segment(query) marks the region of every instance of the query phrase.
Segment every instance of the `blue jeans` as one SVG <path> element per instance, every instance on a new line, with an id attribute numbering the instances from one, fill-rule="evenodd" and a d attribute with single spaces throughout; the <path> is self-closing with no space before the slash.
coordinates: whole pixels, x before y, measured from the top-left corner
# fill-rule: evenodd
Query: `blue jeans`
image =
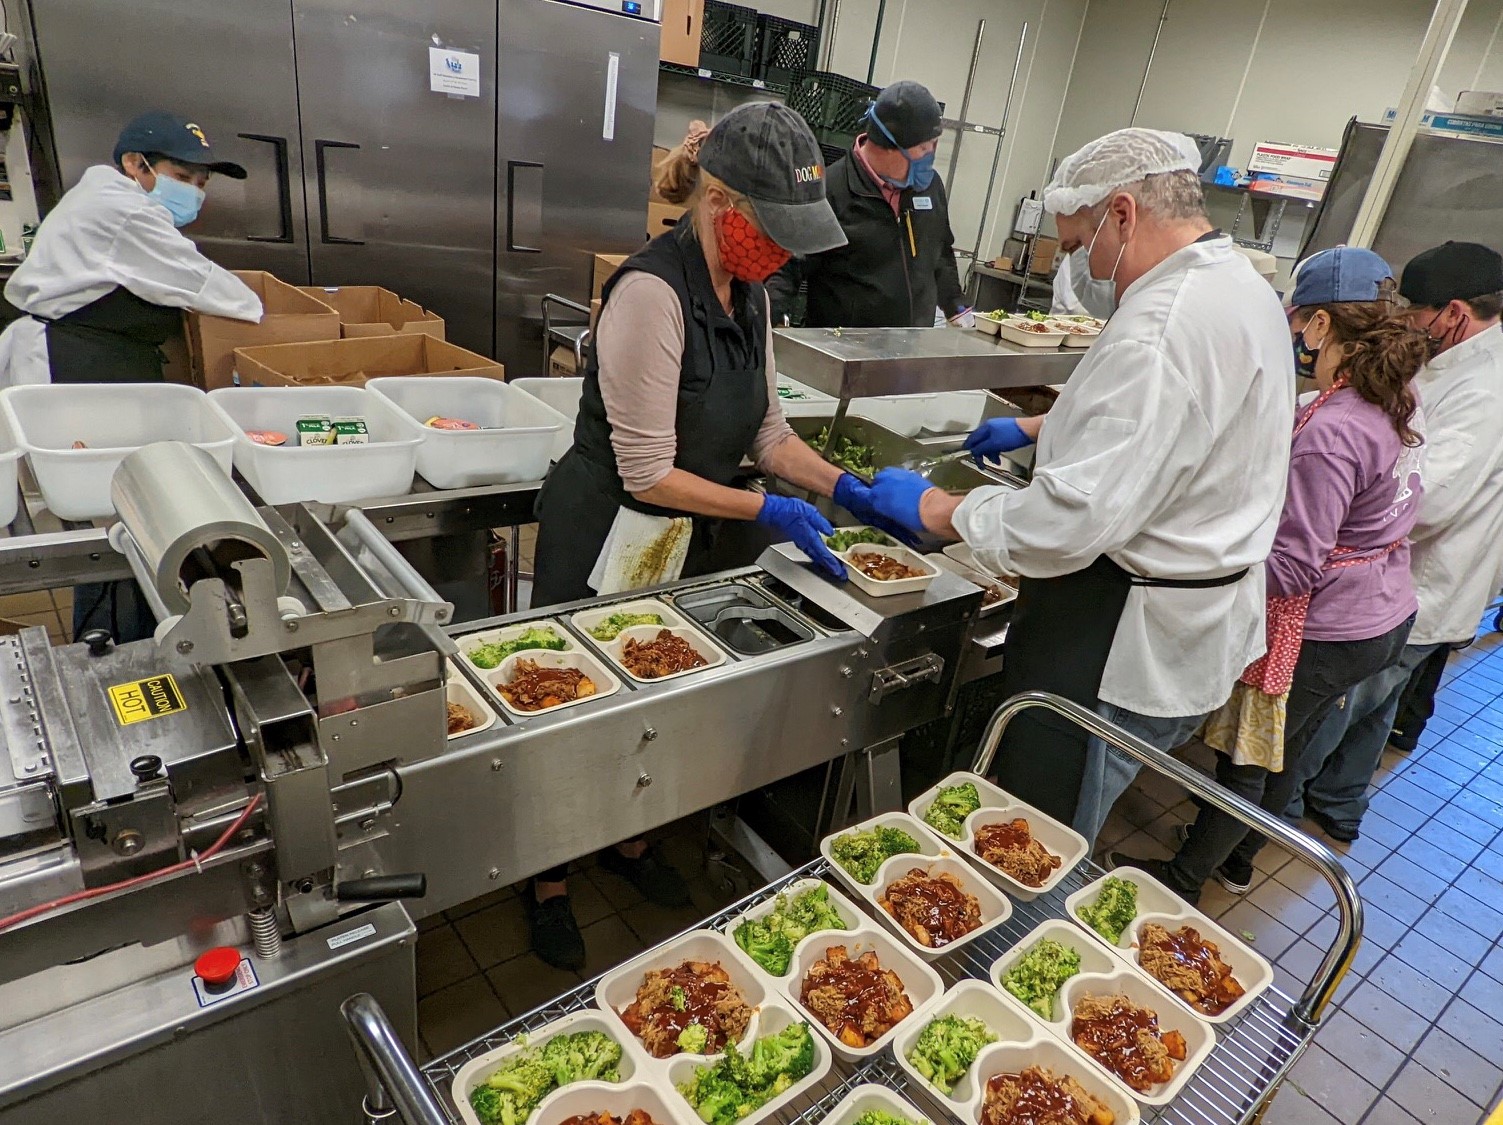
<path id="1" fill-rule="evenodd" d="M 1368 808 L 1367 791 L 1387 743 L 1402 696 L 1413 671 L 1432 656 L 1442 645 L 1405 645 L 1398 662 L 1360 682 L 1347 693 L 1346 707 L 1324 724 L 1302 764 L 1301 774 L 1292 777 L 1293 793 L 1284 818 L 1296 823 L 1306 811 L 1317 813 L 1340 825 L 1356 828 Z M 1324 757 L 1313 750 L 1330 746 Z"/>
<path id="2" fill-rule="evenodd" d="M 1096 839 L 1113 805 L 1130 786 L 1141 768 L 1139 763 L 1093 737 L 1087 745 L 1087 762 L 1073 826 L 1094 848 Z M 1096 712 L 1110 722 L 1165 752 L 1171 751 L 1188 740 L 1201 725 L 1206 716 L 1164 718 L 1142 715 L 1111 704 L 1099 703 Z"/>

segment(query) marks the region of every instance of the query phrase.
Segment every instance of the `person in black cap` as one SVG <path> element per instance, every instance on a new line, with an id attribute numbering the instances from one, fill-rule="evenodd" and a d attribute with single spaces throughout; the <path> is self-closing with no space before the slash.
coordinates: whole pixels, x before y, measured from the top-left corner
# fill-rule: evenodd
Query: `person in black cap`
<path id="1" fill-rule="evenodd" d="M 849 242 L 844 246 L 792 262 L 769 285 L 776 323 L 791 318 L 800 283 L 807 282 L 807 306 L 802 323 L 812 327 L 933 327 L 939 314 L 952 323 L 973 324 L 956 265 L 945 187 L 933 168 L 942 127 L 941 108 L 927 88 L 914 81 L 899 81 L 883 89 L 866 114 L 867 129 L 829 170 L 829 198 Z"/>
<path id="2" fill-rule="evenodd" d="M 217 160 L 201 126 L 165 112 L 152 112 L 134 119 L 121 130 L 111 165 L 91 166 L 41 223 L 30 251 L 4 288 L 5 298 L 25 314 L 0 334 L 0 385 L 47 383 L 156 382 L 163 380 L 161 346 L 182 333 L 182 309 L 259 322 L 263 311 L 258 295 L 231 273 L 209 260 L 178 230 L 196 218 L 212 173 L 243 180 L 247 174 L 239 165 Z M 104 627 L 120 642 L 150 635 L 155 622 L 131 583 L 75 588 L 74 637 L 89 628 Z"/>
<path id="3" fill-rule="evenodd" d="M 1363 681 L 1348 693 L 1347 705 L 1324 724 L 1318 739 L 1327 749 L 1301 780 L 1285 817 L 1295 822 L 1303 814 L 1337 842 L 1355 841 L 1367 806 L 1366 791 L 1386 745 L 1412 750 L 1432 710 L 1433 692 L 1451 650 L 1474 639 L 1479 620 L 1503 581 L 1503 443 L 1497 436 L 1498 419 L 1503 418 L 1503 255 L 1477 243 L 1449 242 L 1416 255 L 1403 269 L 1399 292 L 1409 303 L 1406 319 L 1429 335 L 1434 355 L 1413 381 L 1423 408 L 1426 435 L 1423 497 L 1411 539 L 1411 570 L 1419 604 L 1419 613 L 1397 666 Z"/>
<path id="4" fill-rule="evenodd" d="M 603 303 L 587 363 L 573 445 L 548 476 L 537 502 L 538 535 L 532 603 L 534 608 L 622 591 L 752 563 L 773 536 L 793 541 L 830 580 L 843 580 L 844 568 L 822 541 L 832 526 L 805 500 L 748 489 L 743 461 L 799 489 L 833 497 L 860 519 L 875 515 L 863 501 L 867 486 L 822 459 L 793 433 L 778 403 L 765 281 L 795 254 L 816 254 L 844 244 L 845 237 L 826 199 L 825 172 L 817 142 L 801 117 L 780 103 L 757 103 L 735 109 L 709 131 L 700 123 L 659 168 L 657 189 L 669 201 L 689 204 L 679 224 L 624 262 L 602 290 Z M 549 964 L 571 969 L 583 965 L 585 952 L 561 867 L 538 875 L 529 898 L 533 949 Z M 600 867 L 629 881 L 659 906 L 684 907 L 690 902 L 682 878 L 638 840 L 603 850 Z"/>

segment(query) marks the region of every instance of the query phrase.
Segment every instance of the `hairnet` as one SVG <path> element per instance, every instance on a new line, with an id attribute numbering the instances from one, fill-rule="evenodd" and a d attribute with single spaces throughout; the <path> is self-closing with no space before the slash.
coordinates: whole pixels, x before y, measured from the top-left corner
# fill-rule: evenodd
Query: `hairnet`
<path id="1" fill-rule="evenodd" d="M 1071 214 L 1099 203 L 1118 190 L 1152 175 L 1178 171 L 1199 172 L 1202 157 L 1196 144 L 1184 134 L 1144 128 L 1126 128 L 1108 134 L 1090 142 L 1061 162 L 1043 195 L 1044 208 L 1051 214 Z"/>

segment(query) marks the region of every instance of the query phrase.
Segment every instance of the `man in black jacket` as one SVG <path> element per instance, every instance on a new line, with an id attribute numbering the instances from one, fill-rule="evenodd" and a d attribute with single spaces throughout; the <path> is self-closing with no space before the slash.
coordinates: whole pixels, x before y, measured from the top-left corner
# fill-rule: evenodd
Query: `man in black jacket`
<path id="1" fill-rule="evenodd" d="M 867 113 L 867 132 L 857 138 L 850 152 L 827 169 L 827 196 L 848 238 L 846 246 L 792 262 L 768 283 L 774 323 L 781 324 L 792 306 L 801 281 L 808 281 L 806 324 L 812 327 L 933 327 L 938 308 L 949 321 L 960 321 L 970 313 L 959 279 L 944 185 L 934 174 L 935 150 L 942 131 L 940 107 L 927 88 L 914 81 L 900 81 L 884 89 Z"/>

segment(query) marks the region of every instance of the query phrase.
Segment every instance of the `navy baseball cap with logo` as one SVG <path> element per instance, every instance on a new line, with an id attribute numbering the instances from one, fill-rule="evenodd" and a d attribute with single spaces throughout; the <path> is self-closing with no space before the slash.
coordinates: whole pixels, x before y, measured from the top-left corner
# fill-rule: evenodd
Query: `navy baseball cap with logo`
<path id="1" fill-rule="evenodd" d="M 737 107 L 724 117 L 702 141 L 698 155 L 699 166 L 748 198 L 765 233 L 793 256 L 806 256 L 847 245 L 846 236 L 826 197 L 825 168 L 820 147 L 802 116 L 782 103 L 760 102 Z"/>
<path id="2" fill-rule="evenodd" d="M 159 154 L 177 162 L 207 167 L 211 172 L 239 180 L 247 179 L 246 169 L 232 162 L 216 160 L 210 142 L 199 125 L 184 118 L 163 111 L 152 111 L 136 117 L 121 130 L 114 149 L 114 160 L 117 165 L 124 153 Z"/>

